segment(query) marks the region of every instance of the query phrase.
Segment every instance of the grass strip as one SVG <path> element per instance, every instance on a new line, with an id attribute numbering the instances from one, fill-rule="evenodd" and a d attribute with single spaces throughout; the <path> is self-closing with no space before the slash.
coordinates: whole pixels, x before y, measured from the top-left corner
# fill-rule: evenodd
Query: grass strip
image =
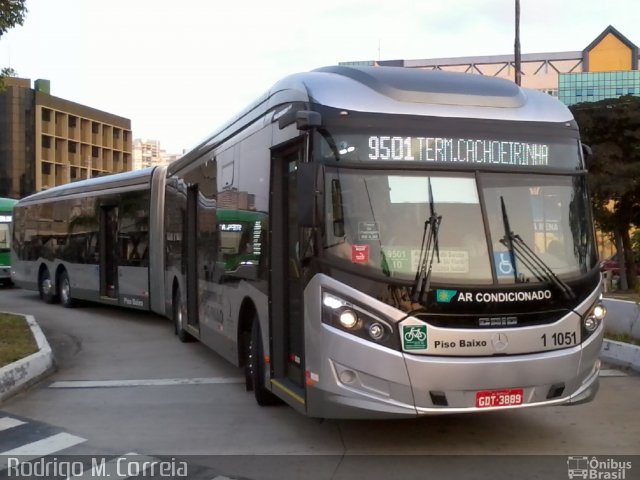
<path id="1" fill-rule="evenodd" d="M 38 350 L 36 343 L 26 319 L 22 316 L 3 313 L 0 313 L 0 368 L 23 358 L 34 353 Z"/>

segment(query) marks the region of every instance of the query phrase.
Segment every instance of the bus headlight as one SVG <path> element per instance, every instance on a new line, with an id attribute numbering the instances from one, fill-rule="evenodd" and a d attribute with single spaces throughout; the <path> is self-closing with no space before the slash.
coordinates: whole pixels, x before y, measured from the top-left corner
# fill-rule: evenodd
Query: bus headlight
<path id="1" fill-rule="evenodd" d="M 349 309 L 343 309 L 339 315 L 339 321 L 342 326 L 348 329 L 352 329 L 356 326 L 358 322 L 358 318 L 357 314 L 353 311 Z"/>
<path id="2" fill-rule="evenodd" d="M 606 315 L 607 311 L 605 306 L 598 302 L 587 312 L 583 318 L 582 323 L 582 341 L 586 340 L 592 333 L 596 331 L 601 324 Z"/>
<path id="3" fill-rule="evenodd" d="M 379 313 L 375 313 L 351 301 L 349 301 L 333 293 L 323 291 L 322 296 L 322 320 L 323 322 L 341 330 L 357 336 L 366 340 L 398 350 L 401 348 L 392 322 L 383 318 Z"/>
<path id="4" fill-rule="evenodd" d="M 605 306 L 601 304 L 597 304 L 594 308 L 593 311 L 593 315 L 595 319 L 599 321 L 603 320 L 606 315 L 607 311 Z"/>

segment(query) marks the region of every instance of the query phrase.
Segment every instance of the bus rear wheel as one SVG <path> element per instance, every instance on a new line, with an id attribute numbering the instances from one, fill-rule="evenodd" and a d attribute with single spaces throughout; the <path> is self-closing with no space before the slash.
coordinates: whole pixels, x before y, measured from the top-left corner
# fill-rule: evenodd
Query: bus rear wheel
<path id="1" fill-rule="evenodd" d="M 71 296 L 71 292 L 70 281 L 67 271 L 62 271 L 58 277 L 58 290 L 61 303 L 65 308 L 70 308 L 74 307 L 75 302 Z"/>
<path id="2" fill-rule="evenodd" d="M 48 268 L 45 267 L 41 270 L 38 283 L 40 298 L 47 303 L 51 304 L 56 301 L 56 296 L 53 292 L 53 287 L 50 274 Z"/>
<path id="3" fill-rule="evenodd" d="M 249 373 L 255 398 L 257 402 L 260 406 L 269 406 L 283 403 L 281 400 L 265 387 L 265 371 L 264 350 L 262 345 L 260 325 L 256 317 L 252 323 L 251 335 L 247 351 L 248 355 L 246 362 L 249 368 Z"/>
<path id="4" fill-rule="evenodd" d="M 184 324 L 185 317 L 184 306 L 182 302 L 181 294 L 179 288 L 176 288 L 173 297 L 173 301 L 172 306 L 173 310 L 174 332 L 175 334 L 181 342 L 189 342 L 193 340 L 193 337 L 183 328 Z"/>

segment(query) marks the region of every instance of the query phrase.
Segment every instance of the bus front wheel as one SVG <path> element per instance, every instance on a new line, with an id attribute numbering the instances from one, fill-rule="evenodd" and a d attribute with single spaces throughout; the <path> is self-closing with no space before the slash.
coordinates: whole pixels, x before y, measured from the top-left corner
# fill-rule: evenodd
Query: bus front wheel
<path id="1" fill-rule="evenodd" d="M 255 398 L 257 402 L 260 406 L 268 406 L 283 403 L 274 394 L 265 387 L 265 371 L 264 350 L 262 344 L 260 327 L 257 317 L 252 323 L 251 337 L 249 343 L 247 364 L 250 369 L 250 375 Z"/>

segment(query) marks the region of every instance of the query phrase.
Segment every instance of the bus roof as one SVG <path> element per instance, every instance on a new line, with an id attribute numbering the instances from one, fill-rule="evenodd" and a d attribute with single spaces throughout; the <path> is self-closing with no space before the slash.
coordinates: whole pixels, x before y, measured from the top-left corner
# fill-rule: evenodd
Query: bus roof
<path id="1" fill-rule="evenodd" d="M 20 200 L 20 204 L 56 199 L 56 198 L 92 192 L 97 192 L 110 189 L 140 185 L 150 184 L 153 171 L 156 167 L 151 167 L 143 169 L 119 173 L 100 177 L 91 178 L 54 187 L 38 193 L 33 194 Z"/>
<path id="2" fill-rule="evenodd" d="M 272 88 L 243 111 L 213 133 L 183 157 L 170 164 L 168 172 L 173 173 L 227 140 L 272 110 L 292 102 L 304 102 L 311 108 L 316 104 L 347 110 L 363 112 L 443 117 L 472 118 L 517 121 L 561 123 L 574 121 L 571 112 L 564 104 L 547 94 L 534 90 L 523 89 L 509 80 L 481 75 L 397 67 L 369 67 L 331 66 L 289 76 L 276 83 Z"/>

